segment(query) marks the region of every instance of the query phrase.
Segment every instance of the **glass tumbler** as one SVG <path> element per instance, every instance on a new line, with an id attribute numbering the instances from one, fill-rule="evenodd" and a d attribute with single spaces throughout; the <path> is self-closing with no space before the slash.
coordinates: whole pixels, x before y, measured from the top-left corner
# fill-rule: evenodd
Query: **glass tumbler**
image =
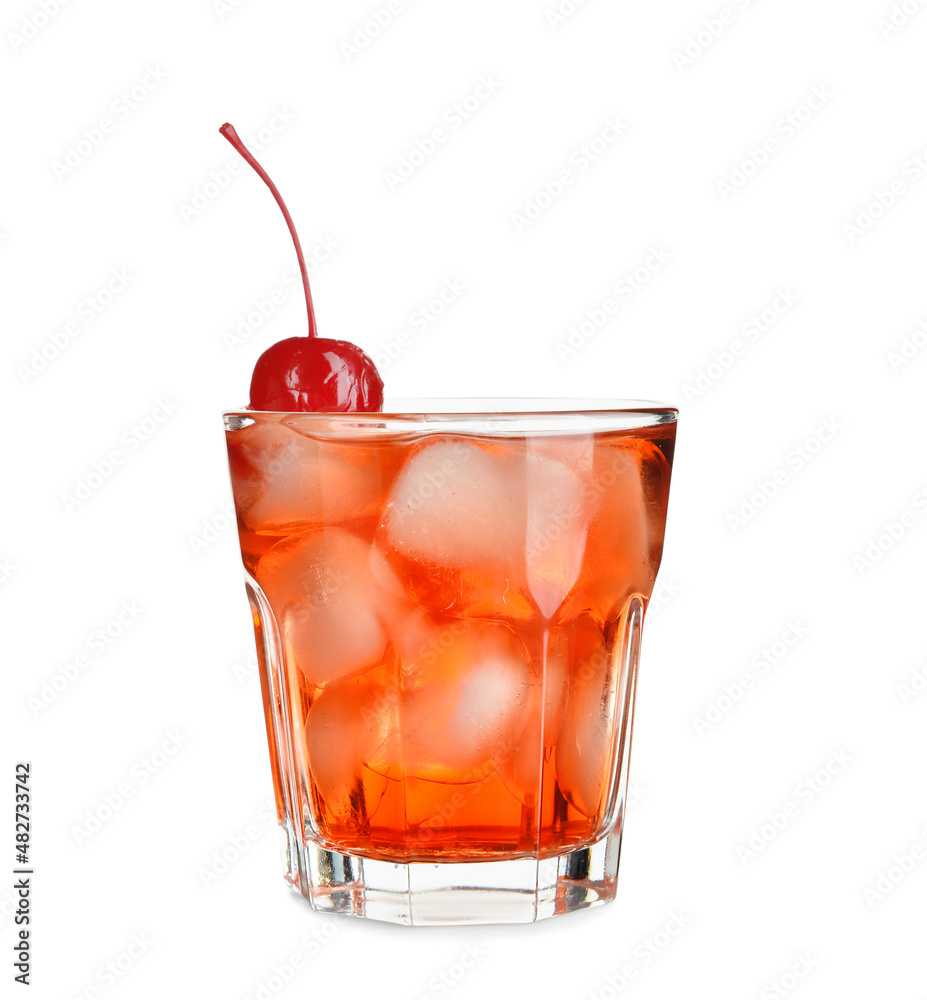
<path id="1" fill-rule="evenodd" d="M 677 410 L 654 403 L 587 400 L 449 400 L 387 400 L 391 412 L 335 414 L 240 411 L 224 414 L 231 478 L 257 647 L 277 811 L 283 834 L 286 879 L 316 909 L 409 924 L 527 922 L 609 901 L 614 897 L 626 791 L 641 627 L 662 554 Z"/>

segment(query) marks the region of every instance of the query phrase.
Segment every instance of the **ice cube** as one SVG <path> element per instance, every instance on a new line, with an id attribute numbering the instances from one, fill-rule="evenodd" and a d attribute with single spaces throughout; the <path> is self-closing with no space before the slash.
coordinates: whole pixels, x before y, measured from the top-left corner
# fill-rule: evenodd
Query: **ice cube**
<path id="1" fill-rule="evenodd" d="M 236 432 L 231 439 L 232 466 L 236 503 L 244 524 L 253 531 L 269 534 L 280 534 L 313 526 L 348 524 L 377 516 L 383 491 L 379 454 L 373 446 L 312 439 L 280 423 L 262 421 Z"/>
<path id="2" fill-rule="evenodd" d="M 577 809 L 589 818 L 597 816 L 604 805 L 603 797 L 611 778 L 610 767 L 616 738 L 618 669 L 615 652 L 596 622 L 589 614 L 557 627 L 552 634 L 550 652 L 552 660 L 562 660 L 568 677 L 566 702 L 556 743 L 555 764 L 558 784 L 564 797 Z"/>
<path id="3" fill-rule="evenodd" d="M 638 593 L 646 597 L 651 593 L 656 567 L 653 562 L 647 499 L 645 495 L 641 448 L 647 442 L 621 441 L 597 441 L 593 467 L 581 475 L 584 503 L 590 517 L 583 562 L 576 584 L 558 614 L 560 621 L 569 620 L 591 609 L 602 625 L 617 616 L 631 593 Z"/>
<path id="4" fill-rule="evenodd" d="M 390 673 L 395 680 L 395 668 L 387 665 L 371 672 L 334 681 L 323 690 L 309 709 L 305 724 L 305 740 L 310 780 L 319 793 L 330 816 L 341 823 L 361 820 L 371 817 L 386 788 L 387 777 L 367 766 L 394 726 L 399 689 L 390 682 Z"/>
<path id="5" fill-rule="evenodd" d="M 395 580 L 387 588 L 382 585 L 390 571 L 386 565 L 378 565 L 378 577 L 374 578 L 371 565 L 373 554 L 369 543 L 343 528 L 311 529 L 280 541 L 263 556 L 256 569 L 256 577 L 272 607 L 281 632 L 281 639 L 313 685 L 324 685 L 346 675 L 372 668 L 383 658 L 388 639 L 380 615 L 385 593 L 399 588 Z"/>
<path id="6" fill-rule="evenodd" d="M 449 439 L 425 445 L 411 457 L 396 483 L 386 509 L 387 539 L 396 551 L 414 560 L 469 568 L 518 562 L 523 556 L 523 469 L 516 454 L 507 451 L 501 456 L 487 447 L 465 439 Z"/>
<path id="7" fill-rule="evenodd" d="M 428 642 L 420 647 L 415 658 L 401 660 L 401 690 L 397 729 L 381 747 L 379 768 L 397 765 L 403 776 L 452 783 L 476 782 L 493 772 L 509 747 L 516 746 L 525 724 L 525 710 L 533 677 L 524 645 L 510 628 L 501 623 L 458 620 L 433 629 Z"/>
<path id="8" fill-rule="evenodd" d="M 532 677 L 526 700 L 525 725 L 516 745 L 512 747 L 500 767 L 500 772 L 509 790 L 524 803 L 532 807 L 536 806 L 541 792 L 542 768 L 549 773 L 554 769 L 552 759 L 556 739 L 560 730 L 567 695 L 568 661 L 560 648 L 559 632 L 555 630 L 551 642 L 551 633 L 545 629 L 537 638 L 539 648 L 537 657 L 532 660 Z"/>
<path id="9" fill-rule="evenodd" d="M 577 580 L 583 563 L 590 512 L 584 502 L 581 480 L 560 461 L 537 454 L 528 454 L 526 462 L 526 523 L 525 546 L 528 589 L 543 616 L 551 618 Z"/>
<path id="10" fill-rule="evenodd" d="M 586 524 L 582 514 L 581 481 L 561 463 L 548 457 L 528 453 L 523 442 L 480 443 L 462 438 L 429 443 L 413 455 L 398 478 L 388 501 L 380 534 L 381 545 L 410 591 L 432 612 L 524 619 L 536 614 L 551 615 L 575 582 L 582 560 Z"/>

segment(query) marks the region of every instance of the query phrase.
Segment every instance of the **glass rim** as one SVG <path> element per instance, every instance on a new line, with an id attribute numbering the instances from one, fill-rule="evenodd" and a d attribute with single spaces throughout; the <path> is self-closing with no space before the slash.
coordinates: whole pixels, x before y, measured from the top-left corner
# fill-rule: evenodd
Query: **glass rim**
<path id="1" fill-rule="evenodd" d="M 272 411 L 243 408 L 224 411 L 225 422 L 257 421 L 263 418 L 282 419 L 347 427 L 388 421 L 393 424 L 443 423 L 447 422 L 508 424 L 529 422 L 547 424 L 590 420 L 597 423 L 614 421 L 624 428 L 642 428 L 675 423 L 678 417 L 678 408 L 667 403 L 647 400 L 568 397 L 500 397 L 412 397 L 386 398 L 383 411 L 338 413 L 315 411 Z"/>

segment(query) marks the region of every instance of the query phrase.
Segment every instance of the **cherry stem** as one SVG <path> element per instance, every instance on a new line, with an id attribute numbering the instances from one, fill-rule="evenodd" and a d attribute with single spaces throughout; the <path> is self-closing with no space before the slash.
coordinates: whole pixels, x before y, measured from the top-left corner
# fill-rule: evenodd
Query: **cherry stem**
<path id="1" fill-rule="evenodd" d="M 280 193 L 270 177 L 247 148 L 232 125 L 226 122 L 219 128 L 220 132 L 255 171 L 269 188 L 283 214 L 295 247 L 303 283 L 309 323 L 309 337 L 317 337 L 317 327 L 305 259 L 293 220 Z"/>

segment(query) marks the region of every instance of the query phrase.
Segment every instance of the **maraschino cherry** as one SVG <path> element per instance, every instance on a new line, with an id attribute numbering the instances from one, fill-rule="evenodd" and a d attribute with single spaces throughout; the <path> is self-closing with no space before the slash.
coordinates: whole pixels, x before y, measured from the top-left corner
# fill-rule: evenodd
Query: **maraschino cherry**
<path id="1" fill-rule="evenodd" d="M 219 130 L 268 186 L 283 214 L 295 247 L 302 277 L 308 316 L 308 336 L 288 338 L 273 345 L 260 356 L 255 366 L 250 387 L 250 404 L 252 410 L 315 412 L 379 412 L 383 403 L 383 382 L 372 360 L 356 345 L 347 341 L 319 338 L 303 251 L 291 215 L 274 183 L 243 143 L 233 126 L 226 122 Z"/>

